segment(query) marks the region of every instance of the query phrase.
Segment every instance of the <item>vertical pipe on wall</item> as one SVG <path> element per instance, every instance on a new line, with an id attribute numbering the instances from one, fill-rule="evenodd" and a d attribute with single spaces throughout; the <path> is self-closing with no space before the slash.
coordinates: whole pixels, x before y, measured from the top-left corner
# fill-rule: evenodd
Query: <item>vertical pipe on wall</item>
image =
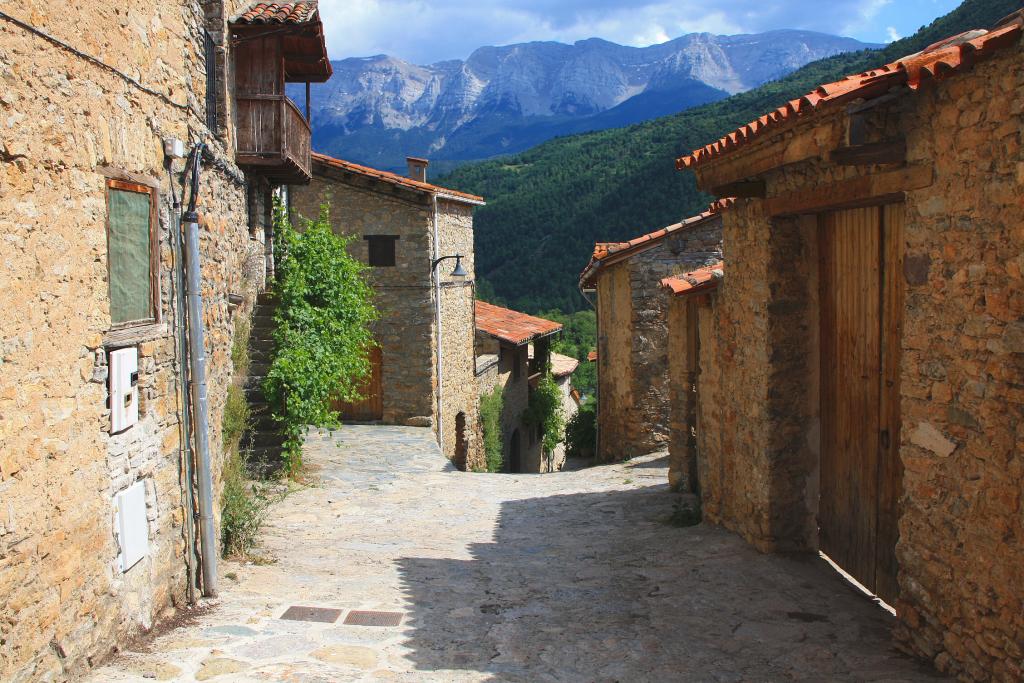
<path id="1" fill-rule="evenodd" d="M 185 228 L 185 245 L 187 274 L 186 285 L 193 416 L 194 416 L 198 480 L 203 589 L 203 596 L 214 597 L 217 593 L 217 560 L 215 528 L 213 514 L 212 478 L 209 441 L 208 401 L 200 271 L 200 252 L 198 214 L 195 210 L 199 184 L 199 173 L 203 147 L 200 143 L 194 153 L 192 183 L 192 191 L 188 209 L 182 218 Z"/>

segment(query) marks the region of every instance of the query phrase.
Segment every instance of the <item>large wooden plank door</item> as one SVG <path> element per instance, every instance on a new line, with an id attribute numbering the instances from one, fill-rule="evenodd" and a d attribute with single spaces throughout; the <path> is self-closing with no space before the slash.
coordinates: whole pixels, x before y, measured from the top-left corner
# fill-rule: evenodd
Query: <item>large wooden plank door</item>
<path id="1" fill-rule="evenodd" d="M 333 407 L 340 412 L 343 420 L 350 421 L 375 421 L 383 418 L 382 363 L 382 350 L 378 347 L 373 347 L 368 355 L 371 366 L 371 373 L 359 390 L 360 395 L 364 397 L 361 401 L 353 403 L 341 401 L 336 401 Z"/>
<path id="2" fill-rule="evenodd" d="M 899 418 L 898 380 L 899 323 L 902 306 L 901 270 L 903 205 L 897 204 L 823 213 L 819 225 L 821 301 L 821 399 L 822 436 L 819 519 L 821 549 L 839 565 L 883 599 L 892 600 L 895 593 L 897 525 L 900 476 L 897 447 Z"/>

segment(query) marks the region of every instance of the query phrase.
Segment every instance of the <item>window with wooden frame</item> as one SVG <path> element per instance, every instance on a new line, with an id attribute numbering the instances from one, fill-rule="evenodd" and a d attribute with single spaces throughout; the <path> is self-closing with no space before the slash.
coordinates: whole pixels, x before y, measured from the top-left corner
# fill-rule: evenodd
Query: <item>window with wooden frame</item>
<path id="1" fill-rule="evenodd" d="M 107 179 L 107 224 L 108 274 L 111 322 L 114 327 L 158 322 L 160 317 L 158 284 L 159 262 L 159 250 L 156 189 L 148 186 L 114 179 Z"/>
<path id="2" fill-rule="evenodd" d="M 392 235 L 371 235 L 364 237 L 368 244 L 368 264 L 372 267 L 392 267 L 396 266 L 396 243 L 400 236 Z"/>

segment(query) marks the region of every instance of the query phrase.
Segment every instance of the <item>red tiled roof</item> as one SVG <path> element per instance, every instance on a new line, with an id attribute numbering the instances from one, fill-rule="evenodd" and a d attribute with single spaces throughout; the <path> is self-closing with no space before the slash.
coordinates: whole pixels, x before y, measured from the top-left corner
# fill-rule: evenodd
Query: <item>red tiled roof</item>
<path id="1" fill-rule="evenodd" d="M 694 294 L 715 289 L 724 276 L 724 263 L 720 262 L 686 273 L 680 276 L 675 276 L 662 279 L 660 284 L 672 294 L 677 296 Z"/>
<path id="2" fill-rule="evenodd" d="M 561 330 L 563 326 L 559 323 L 497 306 L 481 301 L 477 301 L 475 311 L 476 329 L 506 342 L 517 345 L 522 345 L 533 339 L 549 335 Z"/>
<path id="3" fill-rule="evenodd" d="M 789 101 L 786 105 L 764 115 L 714 142 L 677 159 L 676 165 L 679 170 L 695 167 L 731 152 L 781 125 L 820 110 L 824 107 L 858 99 L 870 99 L 884 95 L 900 85 L 916 91 L 925 81 L 944 79 L 970 68 L 974 63 L 987 58 L 1000 49 L 1015 44 L 1022 35 L 1022 12 L 1017 12 L 992 31 L 969 31 L 936 43 L 922 51 L 876 69 L 850 76 L 836 82 L 822 85 L 800 98 Z"/>
<path id="4" fill-rule="evenodd" d="M 563 377 L 571 374 L 576 370 L 579 365 L 579 361 L 577 359 L 557 353 L 552 352 L 550 356 L 552 370 L 552 374 L 556 377 Z"/>
<path id="5" fill-rule="evenodd" d="M 347 172 L 373 178 L 383 182 L 413 190 L 433 194 L 440 194 L 452 199 L 474 204 L 484 204 L 484 199 L 478 196 L 418 181 L 393 173 L 364 166 L 318 153 L 312 152 L 312 162 L 323 164 Z"/>
<path id="6" fill-rule="evenodd" d="M 591 350 L 588 354 L 587 358 L 589 362 L 593 362 L 597 361 L 598 357 L 598 352 L 595 350 Z"/>
<path id="7" fill-rule="evenodd" d="M 236 19 L 234 23 L 253 24 L 301 24 L 312 20 L 317 12 L 317 0 L 305 0 L 296 2 L 257 2 L 253 4 Z"/>
<path id="8" fill-rule="evenodd" d="M 606 266 L 624 259 L 631 255 L 645 250 L 654 246 L 663 239 L 682 229 L 688 229 L 708 219 L 718 215 L 735 201 L 733 198 L 723 198 L 712 203 L 706 211 L 683 221 L 633 239 L 627 242 L 607 243 L 596 243 L 591 260 L 581 274 L 580 283 L 585 286 L 593 283 L 601 267 Z"/>

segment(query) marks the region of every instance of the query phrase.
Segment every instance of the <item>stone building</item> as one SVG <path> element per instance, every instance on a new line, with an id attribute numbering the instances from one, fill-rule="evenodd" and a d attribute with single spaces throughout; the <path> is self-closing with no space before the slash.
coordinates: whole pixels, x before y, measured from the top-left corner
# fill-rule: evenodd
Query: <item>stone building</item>
<path id="1" fill-rule="evenodd" d="M 330 205 L 330 219 L 336 233 L 355 237 L 349 248 L 354 256 L 371 267 L 370 278 L 382 316 L 373 329 L 379 348 L 372 359 L 373 372 L 363 393 L 367 399 L 355 405 L 340 405 L 344 419 L 434 427 L 446 455 L 462 469 L 483 464 L 474 368 L 474 272 L 473 209 L 484 204 L 482 198 L 427 183 L 426 160 L 411 158 L 409 178 L 314 153 L 312 183 L 290 189 L 292 213 L 315 218 L 324 202 Z M 451 277 L 457 259 L 436 262 L 438 258 L 457 256 L 465 277 Z"/>
<path id="2" fill-rule="evenodd" d="M 1024 60 L 1020 11 L 992 29 L 960 34 L 884 67 L 826 84 L 678 161 L 679 168 L 695 170 L 700 187 L 715 194 L 741 197 L 724 216 L 723 236 L 729 271 L 700 327 L 701 347 L 714 350 L 710 377 L 702 364 L 701 383 L 717 388 L 713 396 L 701 394 L 698 437 L 704 516 L 737 531 L 762 550 L 823 551 L 897 610 L 899 644 L 966 680 L 1021 680 L 1024 676 L 1024 516 L 1021 505 L 1024 488 L 1024 210 Z"/>
<path id="3" fill-rule="evenodd" d="M 649 452 L 665 445 L 669 435 L 669 400 L 666 302 L 659 290 L 660 279 L 722 260 L 720 204 L 715 204 L 705 213 L 626 242 L 597 244 L 591 260 L 581 275 L 580 289 L 596 292 L 598 385 L 597 390 L 597 461 L 611 462 Z"/>
<path id="4" fill-rule="evenodd" d="M 201 278 L 214 502 L 219 500 L 221 415 L 232 368 L 229 352 L 237 318 L 247 315 L 265 280 L 266 205 L 281 172 L 302 173 L 284 162 L 281 150 L 269 150 L 260 169 L 244 163 L 245 140 L 274 134 L 261 126 L 235 126 L 246 104 L 236 97 L 236 74 L 265 76 L 269 84 L 283 86 L 284 80 L 323 80 L 331 73 L 315 3 L 295 3 L 288 18 L 242 2 L 184 0 L 89 3 L 46 0 L 5 7 L 0 19 L 0 201 L 2 256 L 0 296 L 6 304 L 0 322 L 0 680 L 66 680 L 83 672 L 118 644 L 194 598 L 200 573 L 197 513 L 188 446 L 180 434 L 188 396 L 182 378 L 183 347 L 177 340 L 183 314 L 177 240 L 184 178 L 180 152 L 207 145 L 198 183 Z M 228 68 L 246 48 L 231 38 L 264 21 L 283 65 L 296 56 L 303 64 L 293 73 Z M 303 165 L 301 152 L 288 158 Z"/>
<path id="5" fill-rule="evenodd" d="M 569 356 L 552 352 L 550 358 L 552 375 L 560 391 L 562 411 L 566 422 L 573 418 L 579 410 L 580 402 L 580 393 L 572 386 L 572 375 L 579 366 L 579 361 Z M 566 445 L 564 441 L 556 446 L 553 453 L 553 467 L 554 471 L 561 470 L 565 463 L 566 457 Z"/>
<path id="6" fill-rule="evenodd" d="M 561 324 L 480 301 L 476 301 L 476 379 L 477 391 L 481 396 L 497 389 L 503 393 L 501 424 L 505 471 L 515 473 L 536 472 L 551 472 L 557 469 L 553 454 L 544 454 L 539 429 L 526 423 L 522 417 L 529 404 L 530 393 L 550 360 L 550 338 L 562 330 Z"/>

